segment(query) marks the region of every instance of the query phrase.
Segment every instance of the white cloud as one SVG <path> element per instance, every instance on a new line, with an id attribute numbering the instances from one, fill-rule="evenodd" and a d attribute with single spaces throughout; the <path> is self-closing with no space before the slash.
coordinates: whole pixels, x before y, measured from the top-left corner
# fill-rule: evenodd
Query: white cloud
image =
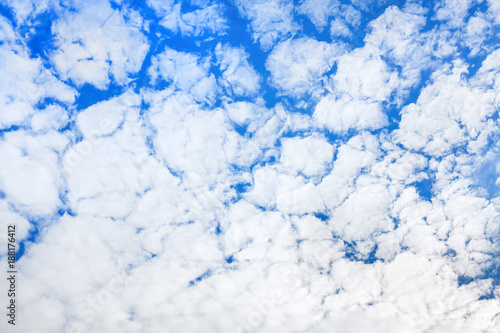
<path id="1" fill-rule="evenodd" d="M 493 0 L 489 0 L 487 1 L 488 7 L 488 11 L 493 14 L 494 17 L 497 24 L 500 24 L 500 5 L 497 1 Z"/>
<path id="2" fill-rule="evenodd" d="M 260 206 L 268 208 L 274 208 L 285 214 L 303 214 L 324 210 L 324 204 L 319 192 L 312 183 L 306 181 L 300 176 L 298 177 L 281 172 L 271 167 L 264 167 L 257 170 L 253 173 L 253 186 L 252 190 L 245 194 L 245 198 L 251 203 Z"/>
<path id="3" fill-rule="evenodd" d="M 334 151 L 332 146 L 322 138 L 315 136 L 309 136 L 305 138 L 287 138 L 282 140 L 282 148 L 280 161 L 285 169 L 290 169 L 295 175 L 297 172 L 301 172 L 307 176 L 311 176 L 321 174 L 332 160 Z"/>
<path id="4" fill-rule="evenodd" d="M 4 42 L 4 43 L 8 42 L 9 44 L 15 42 L 15 41 L 18 37 L 17 38 L 16 33 L 8 20 L 2 16 L 1 18 L 0 16 L 0 40 Z"/>
<path id="5" fill-rule="evenodd" d="M 39 131 L 50 130 L 52 129 L 57 130 L 65 126 L 69 119 L 67 112 L 65 109 L 58 105 L 49 105 L 44 109 L 37 112 L 32 116 L 31 121 L 31 129 L 35 131 Z"/>
<path id="6" fill-rule="evenodd" d="M 164 52 L 153 57 L 151 66 L 148 71 L 153 83 L 157 82 L 159 78 L 163 79 L 172 84 L 178 89 L 190 94 L 200 101 L 213 102 L 217 93 L 218 87 L 214 75 L 209 72 L 211 65 L 209 58 L 201 58 L 192 54 L 180 52 L 167 48 Z"/>
<path id="7" fill-rule="evenodd" d="M 147 188 L 151 188 L 156 184 L 175 183 L 174 178 L 162 165 L 157 159 L 150 157 L 144 136 L 145 124 L 139 119 L 139 106 L 142 99 L 130 92 L 126 92 L 118 97 L 91 107 L 80 113 L 77 119 L 77 123 L 83 134 L 83 139 L 75 143 L 65 153 L 64 160 L 64 173 L 68 188 L 68 200 L 73 211 L 78 214 L 89 214 L 100 217 L 124 218 L 132 213 L 137 202 L 139 194 L 143 195 Z"/>
<path id="8" fill-rule="evenodd" d="M 0 214 L 5 221 L 9 221 L 5 225 L 6 229 L 8 225 L 15 225 L 16 232 L 16 238 L 18 242 L 26 238 L 29 231 L 32 231 L 32 227 L 28 220 L 24 217 L 19 214 L 21 212 L 16 212 L 9 204 L 7 200 L 0 200 Z M 8 248 L 7 242 L 8 242 L 7 236 L 2 240 L 0 240 L 0 246 Z"/>
<path id="9" fill-rule="evenodd" d="M 378 54 L 386 60 L 388 64 L 395 64 L 394 68 L 399 72 L 399 80 L 397 90 L 398 102 L 401 102 L 411 87 L 419 83 L 421 79 L 421 73 L 426 70 L 434 70 L 441 60 L 457 52 L 456 45 L 456 37 L 447 30 L 440 26 L 426 32 L 420 31 L 425 27 L 427 9 L 415 4 L 408 4 L 402 9 L 392 6 L 386 9 L 384 13 L 368 24 L 372 31 L 365 37 L 366 46 L 364 47 L 366 54 Z"/>
<path id="10" fill-rule="evenodd" d="M 387 125 L 387 116 L 383 112 L 381 106 L 377 103 L 365 101 L 353 100 L 347 96 L 338 99 L 332 95 L 326 95 L 317 105 L 314 112 L 314 118 L 317 123 L 333 132 L 337 132 L 344 133 L 352 129 L 360 130 L 367 129 L 378 129 Z"/>
<path id="11" fill-rule="evenodd" d="M 252 133 L 258 130 L 271 116 L 271 111 L 266 108 L 262 99 L 257 99 L 257 103 L 252 103 L 244 101 L 231 103 L 227 103 L 225 106 L 225 110 L 227 111 L 227 115 L 229 119 L 240 126 L 247 125 L 247 131 L 252 132 Z"/>
<path id="12" fill-rule="evenodd" d="M 210 111 L 201 109 L 184 97 L 171 97 L 167 102 L 158 105 L 158 111 L 153 113 L 150 118 L 152 123 L 157 129 L 156 145 L 160 156 L 168 166 L 177 172 L 186 172 L 186 178 L 197 177 L 197 181 L 202 181 L 210 184 L 223 179 L 219 178 L 224 174 L 228 156 L 225 151 L 221 149 L 226 139 L 227 131 L 222 111 Z M 192 159 L 196 156 L 196 161 Z"/>
<path id="13" fill-rule="evenodd" d="M 26 239 L 32 220 L 40 231 L 17 263 L 23 306 L 19 307 L 19 330 L 30 332 L 180 331 L 185 332 L 361 332 L 499 332 L 499 289 L 490 271 L 497 267 L 500 201 L 496 192 L 481 188 L 499 178 L 498 151 L 494 141 L 500 132 L 496 117 L 500 95 L 499 51 L 492 52 L 482 35 L 492 27 L 490 12 L 461 20 L 463 2 L 444 1 L 435 9 L 445 22 L 422 33 L 429 12 L 419 5 L 391 6 L 369 23 L 364 46 L 345 53 L 342 47 L 306 37 L 292 38 L 300 30 L 293 13 L 308 15 L 319 30 L 341 24 L 345 36 L 371 16 L 361 17 L 358 10 L 380 10 L 376 2 L 356 1 L 332 14 L 333 2 L 302 1 L 294 9 L 291 2 L 237 2 L 241 15 L 248 20 L 250 32 L 266 52 L 249 55 L 249 45 L 234 47 L 232 27 L 219 25 L 229 4 L 210 5 L 210 1 L 197 0 L 185 5 L 150 0 L 148 4 L 159 17 L 143 23 L 140 11 L 134 11 L 118 0 L 110 4 L 76 4 L 76 10 L 53 4 L 50 14 L 63 15 L 52 24 L 57 34 L 54 55 L 71 58 L 77 69 L 62 70 L 45 59 L 31 58 L 28 47 L 32 32 L 25 34 L 0 17 L 0 92 L 2 129 L 0 145 L 0 217 L 19 225 L 19 239 Z M 152 85 L 125 88 L 123 93 L 80 110 L 73 104 L 77 91 L 59 81 L 53 71 L 65 79 L 105 87 L 113 78 L 125 84 L 141 65 L 148 45 L 142 31 L 168 21 L 183 38 L 228 33 L 221 41 L 194 39 L 193 50 L 176 51 L 161 35 L 148 72 Z M 468 45 L 486 57 L 476 75 L 467 75 L 468 64 L 457 60 L 456 47 Z M 19 2 L 13 15 L 31 29 L 45 2 Z M 280 92 L 271 98 L 262 91 L 259 75 L 253 66 L 270 70 L 269 83 Z M 420 83 L 422 71 L 434 73 L 408 105 L 408 93 Z M 290 112 L 281 102 L 282 95 L 298 99 L 302 112 Z M 401 120 L 388 129 L 387 104 L 393 112 L 401 112 Z M 114 64 L 114 57 L 134 57 L 134 65 Z M 181 14 L 181 8 L 202 8 Z M 453 25 L 455 13 L 463 26 Z"/>
<path id="14" fill-rule="evenodd" d="M 228 27 L 227 22 L 223 15 L 222 8 L 220 5 L 213 4 L 202 9 L 198 9 L 187 13 L 181 13 L 181 3 L 176 4 L 169 8 L 168 4 L 159 4 L 153 1 L 151 5 L 157 13 L 163 16 L 160 24 L 169 30 L 175 33 L 180 32 L 182 35 L 201 36 L 207 33 L 218 34 L 223 34 Z"/>
<path id="15" fill-rule="evenodd" d="M 23 24 L 27 19 L 43 12 L 47 10 L 52 3 L 53 5 L 52 1 L 48 0 L 7 0 L 6 3 L 9 7 L 13 9 L 15 16 L 16 22 L 19 24 Z"/>
<path id="16" fill-rule="evenodd" d="M 150 100 L 148 95 L 145 99 L 154 103 L 149 120 L 155 131 L 154 144 L 159 159 L 174 172 L 180 174 L 184 182 L 198 188 L 205 186 L 214 186 L 218 184 L 223 188 L 230 184 L 226 183 L 232 179 L 238 180 L 240 174 L 230 175 L 228 168 L 230 163 L 247 167 L 259 156 L 260 152 L 257 145 L 242 137 L 233 130 L 222 109 L 204 109 L 185 94 L 168 94 L 158 99 L 152 91 Z M 256 132 L 255 137 L 260 136 Z"/>
<path id="17" fill-rule="evenodd" d="M 460 27 L 464 25 L 464 19 L 468 12 L 469 8 L 473 6 L 473 0 L 460 0 L 462 1 L 454 0 L 441 0 L 436 6 L 437 8 L 435 16 L 435 19 L 445 21 L 453 27 Z"/>
<path id="18" fill-rule="evenodd" d="M 299 29 L 298 24 L 294 22 L 293 11 L 293 5 L 291 1 L 267 0 L 249 1 L 251 0 L 237 0 L 236 2 L 240 15 L 244 17 L 250 21 L 250 26 L 253 38 L 255 42 L 259 42 L 261 47 L 265 52 L 272 48 L 273 44 L 284 39 L 294 35 Z"/>
<path id="19" fill-rule="evenodd" d="M 310 92 L 314 96 L 320 93 L 324 74 L 330 70 L 336 60 L 343 50 L 341 45 L 322 42 L 309 38 L 300 38 L 298 39 L 290 39 L 277 45 L 269 56 L 266 61 L 266 67 L 271 73 L 271 83 L 285 94 L 293 96 L 302 96 Z"/>
<path id="20" fill-rule="evenodd" d="M 301 2 L 300 6 L 296 7 L 296 11 L 301 14 L 306 15 L 313 23 L 318 31 L 322 32 L 326 26 L 330 23 L 330 34 L 335 37 L 338 36 L 346 37 L 353 36 L 347 24 L 353 27 L 358 27 L 361 21 L 361 14 L 353 6 L 342 4 L 336 0 L 323 1 L 319 0 L 306 0 Z"/>
<path id="21" fill-rule="evenodd" d="M 175 0 L 147 0 L 146 2 L 148 6 L 154 10 L 157 15 L 163 16 L 167 13 L 171 12 L 174 8 Z"/>
<path id="22" fill-rule="evenodd" d="M 342 5 L 340 8 L 340 12 L 341 16 L 343 16 L 346 22 L 350 25 L 355 28 L 359 26 L 360 25 L 362 16 L 360 12 L 350 5 Z"/>
<path id="23" fill-rule="evenodd" d="M 222 72 L 222 79 L 219 81 L 221 85 L 237 96 L 249 96 L 256 95 L 260 86 L 260 76 L 250 64 L 248 61 L 249 54 L 245 52 L 243 48 L 234 48 L 228 45 L 222 45 L 219 43 L 215 49 L 215 53 L 219 67 Z"/>
<path id="24" fill-rule="evenodd" d="M 69 330 L 68 324 L 75 318 L 89 318 L 89 314 L 95 318 L 94 306 L 98 306 L 102 300 L 116 299 L 117 293 L 122 291 L 127 284 L 127 278 L 123 282 L 119 279 L 114 280 L 106 294 L 98 293 L 106 287 L 109 281 L 121 275 L 126 265 L 134 265 L 141 261 L 145 255 L 141 250 L 137 240 L 131 241 L 135 231 L 131 228 L 122 226 L 118 229 L 111 219 L 102 219 L 65 216 L 49 230 L 46 237 L 55 240 L 51 242 L 32 245 L 34 251 L 26 253 L 23 261 L 19 263 L 19 268 L 22 272 L 21 279 L 33 282 L 26 284 L 25 297 L 28 305 L 20 310 L 19 316 L 33 316 L 41 321 L 36 325 L 31 321 L 16 323 L 25 330 L 36 330 L 44 332 Z M 54 277 L 54 271 L 41 269 L 53 265 L 67 268 L 68 280 L 56 283 Z M 60 257 L 49 259 L 52 251 L 60 251 Z M 112 258 L 119 252 L 121 259 L 117 262 Z M 93 234 L 92 229 L 99 229 L 103 233 Z M 115 303 L 108 304 L 113 307 Z M 43 289 L 38 288 L 43 285 Z"/>
<path id="25" fill-rule="evenodd" d="M 482 89 L 470 87 L 460 78 L 465 69 L 462 64 L 457 62 L 452 69 L 445 68 L 440 72 L 435 73 L 435 79 L 433 83 L 422 90 L 417 103 L 409 105 L 403 109 L 400 127 L 396 134 L 399 139 L 406 147 L 416 150 L 422 150 L 429 154 L 438 155 L 449 152 L 453 147 L 466 143 L 475 151 L 487 144 L 480 135 L 484 131 L 489 132 L 487 118 L 494 113 L 493 94 Z M 479 142 L 479 146 L 473 144 Z"/>
<path id="26" fill-rule="evenodd" d="M 330 16 L 338 11 L 339 3 L 337 0 L 330 0 L 326 1 L 320 0 L 304 0 L 296 9 L 298 13 L 308 16 L 313 23 L 319 31 L 323 31 L 323 30 L 328 23 L 328 19 Z"/>
<path id="27" fill-rule="evenodd" d="M 59 189 L 62 185 L 58 164 L 58 154 L 66 147 L 67 139 L 61 134 L 54 132 L 39 136 L 32 136 L 22 131 L 4 134 L 4 140 L 0 142 L 0 150 L 2 155 L 8 163 L 3 163 L 0 167 L 0 186 L 6 194 L 8 200 L 21 210 L 26 211 L 33 215 L 48 215 L 54 212 L 60 204 Z"/>
<path id="28" fill-rule="evenodd" d="M 127 112 L 132 106 L 136 107 L 140 102 L 140 97 L 128 91 L 118 97 L 110 100 L 94 104 L 88 108 L 78 113 L 77 120 L 78 127 L 86 139 L 91 139 L 95 136 L 101 136 L 108 135 L 117 129 L 119 125 L 123 123 Z"/>
<path id="29" fill-rule="evenodd" d="M 149 48 L 147 40 L 141 31 L 142 21 L 124 20 L 129 15 L 134 16 L 134 12 L 125 10 L 121 11 L 112 9 L 111 5 L 106 2 L 94 2 L 80 7 L 75 11 L 63 11 L 58 19 L 52 24 L 52 32 L 55 36 L 55 45 L 58 49 L 51 54 L 51 60 L 60 76 L 64 79 L 70 79 L 78 86 L 88 83 L 93 85 L 100 89 L 105 89 L 111 81 L 111 76 L 119 85 L 124 85 L 130 82 L 130 76 L 138 72 L 147 53 Z"/>
<path id="30" fill-rule="evenodd" d="M 489 54 L 486 58 L 482 63 L 476 75 L 471 80 L 474 85 L 480 86 L 484 88 L 493 87 L 497 92 L 500 86 L 499 74 L 500 70 L 498 63 L 500 59 L 500 49 L 497 49 Z M 497 96 L 495 99 L 495 105 L 499 105 L 500 100 Z"/>
<path id="31" fill-rule="evenodd" d="M 352 35 L 351 31 L 343 20 L 339 18 L 338 18 L 331 20 L 330 27 L 330 33 L 332 37 L 340 36 L 341 37 L 348 37 Z"/>
<path id="32" fill-rule="evenodd" d="M 469 19 L 467 25 L 465 29 L 466 34 L 465 41 L 466 45 L 471 49 L 470 56 L 474 56 L 480 52 L 484 49 L 483 42 L 488 38 L 491 33 L 491 25 L 486 18 L 482 15 L 475 15 Z"/>
<path id="33" fill-rule="evenodd" d="M 348 142 L 342 145 L 337 148 L 337 155 L 333 164 L 333 168 L 329 174 L 324 177 L 318 187 L 324 199 L 327 208 L 332 209 L 341 204 L 354 189 L 353 184 L 360 174 L 362 170 L 366 169 L 372 165 L 380 155 L 378 138 L 367 133 L 364 133 L 350 138 Z"/>
<path id="34" fill-rule="evenodd" d="M 338 62 L 338 68 L 333 81 L 334 87 L 337 91 L 348 94 L 355 99 L 367 99 L 371 101 L 381 101 L 389 99 L 391 92 L 397 87 L 399 82 L 397 73 L 391 72 L 385 62 L 376 54 L 371 53 L 368 49 L 360 49 L 352 52 L 341 57 Z"/>
<path id="35" fill-rule="evenodd" d="M 0 69 L 0 75 L 4 78 L 0 83 L 0 127 L 5 128 L 14 125 L 27 125 L 30 116 L 34 113 L 38 103 L 43 102 L 45 98 L 53 98 L 65 104 L 69 104 L 74 102 L 77 92 L 60 81 L 47 69 L 43 65 L 40 59 L 34 59 L 30 58 L 26 48 L 18 43 L 19 37 L 13 30 L 7 22 L 1 20 L 3 36 L 1 36 L 4 44 L 0 45 L 0 60 L 3 65 Z"/>
<path id="36" fill-rule="evenodd" d="M 348 241 L 368 239 L 374 233 L 378 233 L 390 231 L 394 226 L 388 213 L 393 198 L 387 188 L 382 184 L 369 184 L 359 185 L 355 192 L 346 199 L 341 206 L 337 208 L 332 216 L 331 221 L 334 231 L 343 239 Z M 368 255 L 371 249 L 367 251 L 360 251 L 361 255 Z"/>

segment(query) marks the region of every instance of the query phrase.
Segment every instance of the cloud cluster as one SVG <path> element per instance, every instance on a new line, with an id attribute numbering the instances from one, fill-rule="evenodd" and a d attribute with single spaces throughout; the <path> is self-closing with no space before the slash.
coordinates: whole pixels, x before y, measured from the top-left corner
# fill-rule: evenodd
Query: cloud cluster
<path id="1" fill-rule="evenodd" d="M 293 35 L 299 30 L 299 25 L 294 21 L 293 10 L 294 10 L 292 1 L 268 0 L 260 0 L 256 1 L 244 0 L 237 0 L 235 3 L 241 16 L 249 21 L 249 27 L 251 31 L 253 40 L 260 43 L 261 48 L 265 51 L 269 51 L 275 43 Z"/>
<path id="2" fill-rule="evenodd" d="M 317 95 L 321 93 L 325 73 L 329 71 L 342 51 L 342 46 L 318 41 L 311 38 L 302 38 L 298 39 L 289 39 L 275 46 L 273 50 L 266 61 L 266 68 L 271 72 L 271 83 L 284 93 L 295 98 L 303 96 L 304 94 Z"/>
<path id="3" fill-rule="evenodd" d="M 207 34 L 222 34 L 227 28 L 227 22 L 224 16 L 221 5 L 214 4 L 185 13 L 181 13 L 181 3 L 173 4 L 173 1 L 158 1 L 150 0 L 146 2 L 162 20 L 158 23 L 173 33 L 180 33 L 183 35 L 198 37 Z M 208 4 L 200 3 L 202 7 Z"/>
<path id="4" fill-rule="evenodd" d="M 130 82 L 130 76 L 139 71 L 149 48 L 147 40 L 141 31 L 143 19 L 137 12 L 124 9 L 122 10 L 113 9 L 109 3 L 97 1 L 83 4 L 77 4 L 74 9 L 68 8 L 52 25 L 51 29 L 54 36 L 54 51 L 51 55 L 51 60 L 55 68 L 62 79 L 71 79 L 77 87 L 87 83 L 91 84 L 100 89 L 106 88 L 113 79 L 117 84 L 124 85 Z"/>
<path id="5" fill-rule="evenodd" d="M 275 332 L 497 332 L 500 328 L 498 261 L 500 206 L 499 98 L 500 92 L 499 9 L 496 2 L 441 1 L 431 8 L 412 2 L 388 6 L 372 1 L 233 1 L 147 1 L 147 5 L 134 2 L 7 1 L 0 17 L 0 151 L 0 215 L 5 224 L 16 223 L 24 252 L 17 262 L 20 289 L 18 328 L 28 332 Z M 47 51 L 37 52 L 42 37 Z M 40 38 L 41 22 L 49 28 Z M 0 262 L 5 268 L 7 256 L 1 255 Z M 2 332 L 11 330 L 2 320 Z"/>

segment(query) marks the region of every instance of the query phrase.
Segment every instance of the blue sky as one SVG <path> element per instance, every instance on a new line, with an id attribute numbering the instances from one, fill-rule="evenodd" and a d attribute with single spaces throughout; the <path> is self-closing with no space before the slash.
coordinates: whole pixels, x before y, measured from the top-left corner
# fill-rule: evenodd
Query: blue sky
<path id="1" fill-rule="evenodd" d="M 5 0 L 0 3 L 0 151 L 0 216 L 3 224 L 14 223 L 18 226 L 19 330 L 33 332 L 431 332 L 497 332 L 500 328 L 500 276 L 499 265 L 500 187 L 499 114 L 500 92 L 500 3 L 495 0 L 392 1 L 286 0 L 95 1 Z"/>

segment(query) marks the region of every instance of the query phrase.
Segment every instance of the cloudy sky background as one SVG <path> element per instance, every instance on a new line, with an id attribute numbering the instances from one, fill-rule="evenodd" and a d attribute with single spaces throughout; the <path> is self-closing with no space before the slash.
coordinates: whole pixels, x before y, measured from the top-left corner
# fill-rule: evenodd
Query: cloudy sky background
<path id="1" fill-rule="evenodd" d="M 10 222 L 18 225 L 18 332 L 500 332 L 500 153 L 499 149 L 500 57 L 500 4 L 498 0 L 389 1 L 286 0 L 95 1 L 2 0 L 0 8 L 0 214 L 4 231 Z M 0 237 L 0 247 L 6 249 L 7 236 Z M 11 333 L 4 317 L 0 328 Z M 0 262 L 6 268 L 5 252 Z"/>

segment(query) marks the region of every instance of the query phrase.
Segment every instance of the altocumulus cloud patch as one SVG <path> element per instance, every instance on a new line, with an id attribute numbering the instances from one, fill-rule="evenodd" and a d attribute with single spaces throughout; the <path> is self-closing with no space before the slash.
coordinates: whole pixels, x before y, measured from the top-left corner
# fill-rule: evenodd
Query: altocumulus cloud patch
<path id="1" fill-rule="evenodd" d="M 274 0 L 60 1 L 5 0 L 0 5 L 0 243 L 0 264 L 8 279 L 2 278 L 2 332 L 403 332 L 500 332 L 500 122 L 500 6 L 497 0 L 415 1 Z M 16 261 L 7 249 L 15 244 Z M 15 242 L 9 230 L 15 224 Z"/>

